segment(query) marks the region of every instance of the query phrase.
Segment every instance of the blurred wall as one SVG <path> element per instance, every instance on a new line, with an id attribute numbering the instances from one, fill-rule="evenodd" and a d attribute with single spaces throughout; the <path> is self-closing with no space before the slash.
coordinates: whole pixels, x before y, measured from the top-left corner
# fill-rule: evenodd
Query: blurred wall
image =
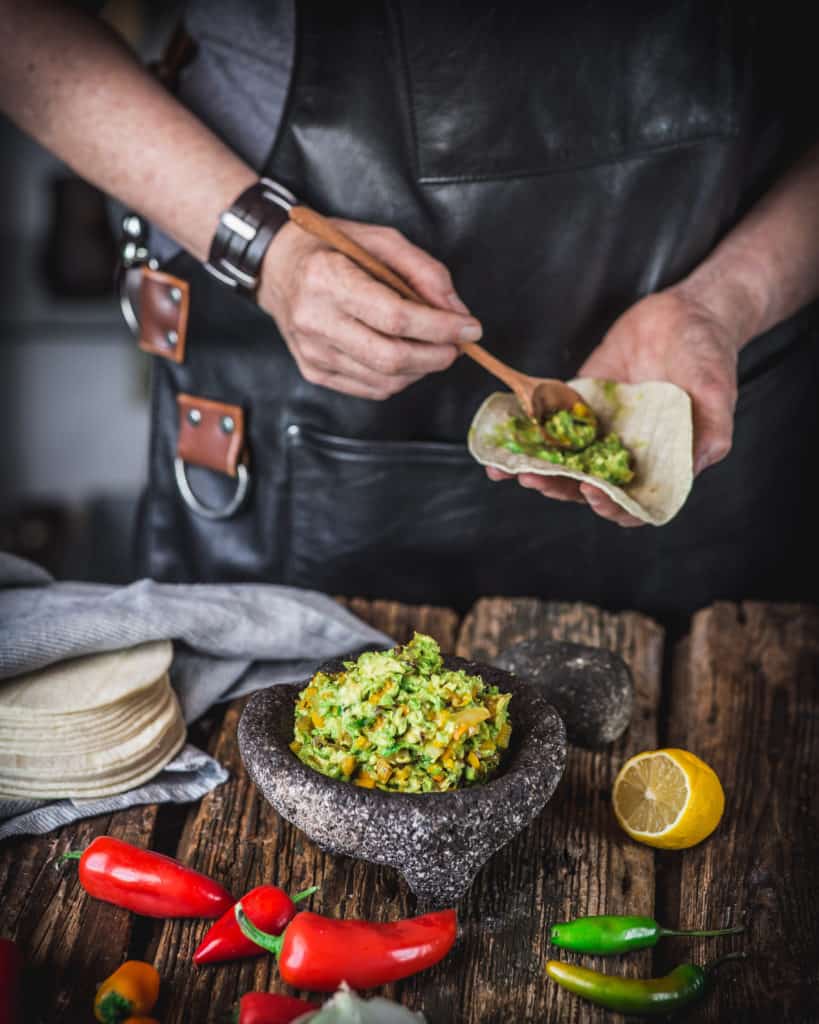
<path id="1" fill-rule="evenodd" d="M 48 246 L 53 243 L 53 181 L 71 175 L 62 164 L 4 120 L 0 120 L 0 438 L 0 514 L 6 527 L 0 534 L 0 547 L 17 546 L 15 523 L 41 508 L 63 524 L 62 555 L 50 567 L 61 573 L 69 568 L 89 579 L 114 575 L 129 576 L 130 526 L 136 501 L 145 479 L 148 432 L 148 357 L 140 353 L 123 322 L 112 289 L 98 298 L 55 297 L 49 288 L 46 271 Z M 104 564 L 77 564 L 72 554 L 91 547 L 82 534 L 90 522 L 111 521 L 112 538 L 99 537 L 99 552 L 107 551 Z M 81 251 L 68 237 L 68 260 Z M 120 544 L 120 555 L 110 550 Z"/>

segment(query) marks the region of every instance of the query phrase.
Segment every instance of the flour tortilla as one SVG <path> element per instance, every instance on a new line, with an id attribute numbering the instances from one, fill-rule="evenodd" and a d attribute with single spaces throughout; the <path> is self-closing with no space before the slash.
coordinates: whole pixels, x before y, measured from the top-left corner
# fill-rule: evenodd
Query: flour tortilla
<path id="1" fill-rule="evenodd" d="M 172 657 L 172 644 L 164 640 L 119 651 L 74 659 L 0 684 L 0 798 L 65 798 L 90 799 L 127 791 L 155 776 L 183 747 L 187 732 L 178 699 L 171 687 L 168 672 Z"/>
<path id="2" fill-rule="evenodd" d="M 173 651 L 171 641 L 157 641 L 117 651 L 91 655 L 65 661 L 0 683 L 0 715 L 6 723 L 15 718 L 24 721 L 35 721 L 43 717 L 68 715 L 107 709 L 134 698 L 142 690 L 153 685 L 170 667 Z"/>
<path id="3" fill-rule="evenodd" d="M 111 750 L 124 744 L 139 736 L 158 719 L 165 717 L 170 713 L 177 714 L 177 701 L 166 674 L 164 687 L 158 691 L 150 703 L 139 708 L 115 722 L 97 722 L 86 728 L 79 729 L 71 728 L 54 731 L 47 737 L 37 731 L 19 730 L 16 737 L 0 736 L 0 769 L 4 756 L 10 754 L 25 754 L 33 757 L 78 756 L 95 751 Z"/>
<path id="4" fill-rule="evenodd" d="M 170 686 L 169 677 L 166 672 L 154 685 L 142 691 L 133 699 L 99 711 L 41 718 L 30 721 L 12 720 L 11 724 L 0 717 L 0 751 L 8 747 L 14 749 L 22 746 L 46 743 L 55 744 L 61 748 L 67 745 L 80 748 L 86 743 L 92 742 L 95 734 L 113 735 L 129 730 L 133 724 L 148 718 L 166 699 Z"/>
<path id="5" fill-rule="evenodd" d="M 0 776 L 0 798 L 15 799 L 29 798 L 48 799 L 94 799 L 105 796 L 113 795 L 133 789 L 148 781 L 160 772 L 177 754 L 184 745 L 186 738 L 184 722 L 180 722 L 171 729 L 161 745 L 150 759 L 127 771 L 114 776 L 109 775 L 96 781 L 92 779 L 70 783 L 39 780 L 6 780 Z"/>
<path id="6" fill-rule="evenodd" d="M 667 382 L 649 382 L 633 385 L 584 378 L 570 381 L 598 418 L 601 436 L 614 431 L 633 456 L 634 480 L 624 488 L 587 474 L 549 463 L 535 457 L 511 452 L 492 443 L 497 428 L 511 416 L 522 415 L 517 398 L 509 393 L 496 393 L 487 398 L 474 417 L 469 433 L 469 451 L 478 462 L 513 474 L 526 473 L 570 478 L 589 483 L 603 491 L 618 505 L 643 522 L 658 526 L 668 523 L 684 505 L 693 483 L 693 430 L 690 398 L 685 391 Z"/>
<path id="7" fill-rule="evenodd" d="M 170 690 L 167 699 L 148 720 L 140 723 L 137 729 L 122 739 L 116 739 L 83 751 L 61 751 L 59 747 L 28 749 L 0 753 L 0 779 L 49 779 L 72 782 L 126 772 L 146 761 L 152 761 L 170 733 L 177 732 L 182 716 L 178 701 Z"/>

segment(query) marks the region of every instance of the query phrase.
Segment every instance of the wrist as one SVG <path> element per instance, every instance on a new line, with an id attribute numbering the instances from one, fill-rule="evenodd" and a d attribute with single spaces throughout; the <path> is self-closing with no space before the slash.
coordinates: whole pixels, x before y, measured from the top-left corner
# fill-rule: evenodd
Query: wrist
<path id="1" fill-rule="evenodd" d="M 260 305 L 264 297 L 264 304 L 269 307 L 271 312 L 280 310 L 286 302 L 293 270 L 298 266 L 300 259 L 301 243 L 304 239 L 304 231 L 291 220 L 278 232 L 265 253 L 260 270 L 260 279 L 258 293 Z"/>
<path id="2" fill-rule="evenodd" d="M 772 301 L 764 269 L 752 255 L 734 253 L 722 257 L 718 251 L 673 288 L 684 300 L 696 306 L 719 324 L 723 335 L 736 352 L 769 326 L 769 309 Z"/>

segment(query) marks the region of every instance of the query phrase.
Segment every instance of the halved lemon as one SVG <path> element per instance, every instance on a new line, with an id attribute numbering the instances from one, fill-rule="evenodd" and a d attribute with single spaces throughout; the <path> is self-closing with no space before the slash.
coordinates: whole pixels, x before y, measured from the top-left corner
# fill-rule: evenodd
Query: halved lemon
<path id="1" fill-rule="evenodd" d="M 717 774 L 698 757 L 682 749 L 669 748 L 643 752 L 629 759 L 619 771 L 613 787 L 612 802 L 618 822 L 631 838 L 658 848 L 677 849 L 690 847 L 705 839 L 718 825 L 724 811 L 724 793 Z"/>

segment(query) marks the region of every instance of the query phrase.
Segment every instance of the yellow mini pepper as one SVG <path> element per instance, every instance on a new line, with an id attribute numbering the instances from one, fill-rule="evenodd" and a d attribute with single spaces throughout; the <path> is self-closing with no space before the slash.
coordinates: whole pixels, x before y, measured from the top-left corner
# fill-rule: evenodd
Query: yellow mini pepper
<path id="1" fill-rule="evenodd" d="M 125 962 L 107 979 L 98 988 L 94 1004 L 95 1018 L 102 1024 L 124 1024 L 130 1018 L 132 1022 L 150 1020 L 143 1016 L 153 1008 L 158 998 L 160 982 L 159 974 L 153 965 L 139 961 L 130 960 Z"/>

